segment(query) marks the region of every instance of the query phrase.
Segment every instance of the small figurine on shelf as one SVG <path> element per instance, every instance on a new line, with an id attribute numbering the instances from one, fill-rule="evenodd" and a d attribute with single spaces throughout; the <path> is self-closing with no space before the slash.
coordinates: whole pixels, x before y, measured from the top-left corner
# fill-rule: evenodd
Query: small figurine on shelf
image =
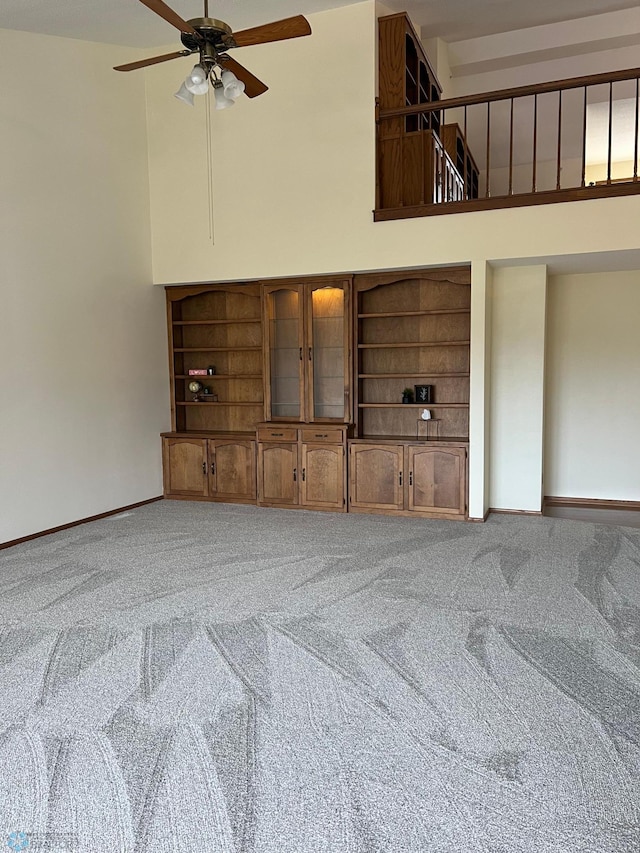
<path id="1" fill-rule="evenodd" d="M 409 388 L 405 388 L 402 393 L 402 404 L 409 404 L 413 403 L 413 389 Z"/>
<path id="2" fill-rule="evenodd" d="M 209 375 L 211 376 L 216 374 L 216 370 L 215 366 L 211 365 L 207 368 L 207 375 Z"/>

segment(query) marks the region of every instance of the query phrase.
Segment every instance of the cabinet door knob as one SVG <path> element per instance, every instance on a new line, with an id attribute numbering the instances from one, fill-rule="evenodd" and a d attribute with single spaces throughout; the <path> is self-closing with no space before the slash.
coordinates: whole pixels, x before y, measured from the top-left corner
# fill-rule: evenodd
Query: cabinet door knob
<path id="1" fill-rule="evenodd" d="M 207 473 L 207 465 L 206 461 L 203 461 L 202 466 L 202 470 L 204 475 L 208 474 Z"/>
<path id="2" fill-rule="evenodd" d="M 215 475 L 215 462 L 212 462 L 210 468 L 211 474 L 214 475 Z"/>
<path id="3" fill-rule="evenodd" d="M 295 467 L 293 470 L 293 481 L 296 482 L 297 480 L 297 470 Z"/>
<path id="4" fill-rule="evenodd" d="M 301 346 L 299 349 L 299 358 L 302 362 L 303 358 L 303 349 Z"/>
<path id="5" fill-rule="evenodd" d="M 402 486 L 402 471 L 400 471 L 399 474 L 399 485 Z"/>
<path id="6" fill-rule="evenodd" d="M 414 472 L 410 471 L 409 476 L 409 485 L 413 485 L 413 473 Z"/>
<path id="7" fill-rule="evenodd" d="M 304 467 L 302 470 L 302 481 L 304 482 L 306 479 L 306 470 Z"/>
<path id="8" fill-rule="evenodd" d="M 308 356 L 310 362 L 312 359 L 312 347 L 309 347 L 308 350 Z"/>

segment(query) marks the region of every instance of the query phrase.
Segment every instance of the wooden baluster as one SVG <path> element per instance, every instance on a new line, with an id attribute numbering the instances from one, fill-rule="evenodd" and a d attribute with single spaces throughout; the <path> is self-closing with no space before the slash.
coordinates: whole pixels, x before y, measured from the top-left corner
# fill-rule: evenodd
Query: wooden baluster
<path id="1" fill-rule="evenodd" d="M 444 204 L 448 201 L 446 189 L 447 189 L 447 173 L 446 153 L 443 145 L 442 144 L 440 150 L 441 162 L 441 196 L 441 200 Z"/>
<path id="2" fill-rule="evenodd" d="M 514 100 L 512 97 L 510 100 L 510 137 L 509 160 L 509 181 L 508 194 L 510 197 L 513 193 L 513 122 Z"/>
<path id="3" fill-rule="evenodd" d="M 613 105 L 612 90 L 613 92 L 613 83 L 609 82 L 609 104 L 608 127 L 608 148 L 607 171 L 607 184 L 611 184 L 611 172 L 612 150 L 612 127 Z"/>
<path id="4" fill-rule="evenodd" d="M 581 178 L 581 187 L 585 187 L 586 165 L 586 150 L 587 128 L 587 86 L 584 87 L 583 110 L 582 135 L 582 155 Z"/>
<path id="5" fill-rule="evenodd" d="M 465 104 L 464 111 L 464 150 L 463 189 L 462 199 L 471 197 L 468 191 L 468 183 L 469 179 L 468 172 L 468 159 L 467 136 L 467 107 Z"/>
<path id="6" fill-rule="evenodd" d="M 487 199 L 490 195 L 490 112 L 491 102 L 487 102 L 487 127 L 486 150 L 486 177 L 485 196 Z"/>
<path id="7" fill-rule="evenodd" d="M 639 90 L 640 78 L 636 78 L 635 115 L 635 130 L 634 153 L 634 181 L 638 179 L 638 153 L 639 131 L 639 121 L 640 99 L 640 92 Z"/>
<path id="8" fill-rule="evenodd" d="M 537 162 L 537 93 L 534 96 L 534 110 L 533 133 L 532 171 L 532 193 L 536 192 Z"/>
<path id="9" fill-rule="evenodd" d="M 561 170 L 561 155 L 562 133 L 562 90 L 559 91 L 558 112 L 558 137 L 557 160 L 556 191 L 561 189 L 561 180 L 560 176 Z"/>

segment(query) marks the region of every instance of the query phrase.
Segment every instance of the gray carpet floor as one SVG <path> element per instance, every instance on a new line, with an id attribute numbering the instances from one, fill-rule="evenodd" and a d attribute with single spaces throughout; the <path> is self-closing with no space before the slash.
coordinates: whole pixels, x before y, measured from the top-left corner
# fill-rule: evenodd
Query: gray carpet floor
<path id="1" fill-rule="evenodd" d="M 124 853 L 406 853 L 637 853 L 640 849 L 640 530 L 547 518 L 494 516 L 484 525 L 376 516 L 338 515 L 166 501 L 0 551 L 0 850 L 11 832 L 25 832 L 34 850 Z"/>

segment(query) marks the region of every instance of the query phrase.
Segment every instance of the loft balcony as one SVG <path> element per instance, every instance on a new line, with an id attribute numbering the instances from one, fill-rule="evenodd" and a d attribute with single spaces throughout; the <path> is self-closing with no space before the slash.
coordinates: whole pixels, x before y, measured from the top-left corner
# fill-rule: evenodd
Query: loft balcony
<path id="1" fill-rule="evenodd" d="M 394 15 L 379 19 L 380 93 L 376 106 L 377 150 L 376 221 L 582 200 L 639 193 L 640 68 L 568 79 L 442 100 L 440 86 L 406 15 Z"/>

